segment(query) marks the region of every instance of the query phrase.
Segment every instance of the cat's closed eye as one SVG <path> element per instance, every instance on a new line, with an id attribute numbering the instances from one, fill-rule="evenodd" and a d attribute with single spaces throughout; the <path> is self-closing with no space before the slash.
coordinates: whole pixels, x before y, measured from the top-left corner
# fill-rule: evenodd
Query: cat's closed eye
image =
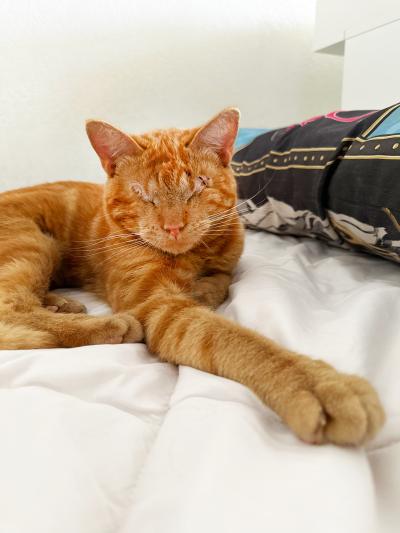
<path id="1" fill-rule="evenodd" d="M 208 186 L 209 182 L 209 178 L 206 176 L 202 175 L 196 177 L 195 190 L 195 192 L 201 192 L 204 188 Z"/>
<path id="2" fill-rule="evenodd" d="M 210 179 L 205 176 L 197 176 L 195 180 L 195 184 L 194 188 L 187 199 L 188 202 L 200 194 L 208 184 Z"/>
<path id="3" fill-rule="evenodd" d="M 137 183 L 138 182 L 134 182 L 132 183 L 131 184 L 131 189 L 143 200 L 154 205 L 159 205 L 158 199 L 153 196 L 154 197 L 150 197 L 145 191 L 141 184 Z"/>
<path id="4" fill-rule="evenodd" d="M 199 192 L 205 187 L 209 184 L 209 178 L 206 176 L 202 175 L 198 175 L 195 180 L 195 188 L 194 192 Z M 191 171 L 187 170 L 186 175 L 189 179 L 193 176 L 192 175 Z"/>

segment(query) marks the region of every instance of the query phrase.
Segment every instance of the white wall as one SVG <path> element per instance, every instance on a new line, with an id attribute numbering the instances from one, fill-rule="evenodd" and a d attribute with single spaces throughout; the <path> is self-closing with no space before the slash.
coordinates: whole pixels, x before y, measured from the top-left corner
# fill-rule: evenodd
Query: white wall
<path id="1" fill-rule="evenodd" d="M 84 133 L 84 119 L 91 117 L 102 118 L 130 131 L 143 131 L 155 127 L 197 125 L 226 105 L 236 105 L 242 109 L 242 126 L 280 126 L 339 107 L 342 59 L 312 53 L 312 46 L 315 0 L 75 0 L 0 0 L 0 189 L 59 179 L 101 179 L 102 173 Z"/>

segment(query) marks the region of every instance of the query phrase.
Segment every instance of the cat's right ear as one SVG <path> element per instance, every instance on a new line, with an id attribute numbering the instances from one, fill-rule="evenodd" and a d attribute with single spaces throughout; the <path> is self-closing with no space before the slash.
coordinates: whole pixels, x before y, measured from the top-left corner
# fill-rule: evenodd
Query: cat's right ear
<path id="1" fill-rule="evenodd" d="M 86 123 L 86 132 L 93 147 L 100 159 L 102 165 L 109 177 L 113 176 L 115 172 L 116 163 L 119 158 L 125 156 L 138 156 L 144 151 L 131 137 L 106 122 L 94 120 L 88 120 Z"/>

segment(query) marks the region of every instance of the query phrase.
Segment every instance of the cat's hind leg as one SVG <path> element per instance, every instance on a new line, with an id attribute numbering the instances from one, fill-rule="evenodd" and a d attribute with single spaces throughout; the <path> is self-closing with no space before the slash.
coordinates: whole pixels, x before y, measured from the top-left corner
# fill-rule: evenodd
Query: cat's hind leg
<path id="1" fill-rule="evenodd" d="M 3 321 L 14 326 L 20 325 L 48 333 L 52 336 L 53 342 L 52 347 L 61 347 L 66 348 L 97 344 L 115 344 L 140 341 L 143 337 L 142 326 L 132 315 L 122 313 L 109 316 L 90 316 L 83 314 L 61 313 L 55 313 L 41 307 L 38 307 L 27 313 L 11 313 L 9 317 L 5 317 Z M 0 347 L 3 345 L 0 337 Z"/>
<path id="2" fill-rule="evenodd" d="M 42 233 L 33 221 L 21 217 L 16 219 L 4 219 L 0 221 L 0 349 L 16 349 L 47 348 L 56 345 L 56 339 L 50 332 L 44 331 L 20 320 L 13 320 L 17 315 L 28 314 L 41 305 L 41 301 L 47 290 L 52 272 L 59 265 L 60 255 L 56 242 L 49 236 Z"/>
<path id="3" fill-rule="evenodd" d="M 61 255 L 57 241 L 51 236 L 41 232 L 39 228 L 31 219 L 12 219 L 7 224 L 0 220 L 0 319 L 9 312 L 13 311 L 20 312 L 28 312 L 41 305 L 48 288 L 53 273 L 60 265 Z"/>
<path id="4" fill-rule="evenodd" d="M 24 325 L 18 324 L 6 323 L 0 320 L 0 349 L 5 350 L 31 349 L 34 348 L 49 348 L 54 347 L 55 340 L 53 335 L 47 332 L 34 329 Z"/>
<path id="5" fill-rule="evenodd" d="M 60 312 L 55 313 L 43 307 L 52 275 L 60 265 L 61 255 L 57 241 L 52 237 L 42 232 L 32 220 L 16 220 L 13 231 L 0 227 L 0 348 L 9 349 L 20 349 L 58 347 L 73 347 L 91 344 L 107 344 L 125 342 L 136 342 L 143 338 L 142 327 L 132 315 L 123 314 L 101 317 L 88 316 L 80 314 Z"/>

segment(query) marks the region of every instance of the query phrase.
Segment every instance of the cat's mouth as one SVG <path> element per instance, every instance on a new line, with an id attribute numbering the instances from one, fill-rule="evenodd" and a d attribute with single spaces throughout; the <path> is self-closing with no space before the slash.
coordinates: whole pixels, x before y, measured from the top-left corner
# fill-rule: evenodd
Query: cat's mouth
<path id="1" fill-rule="evenodd" d="M 187 234 L 186 232 L 182 232 L 175 238 L 168 235 L 161 234 L 157 235 L 143 233 L 140 237 L 154 248 L 175 255 L 184 254 L 197 245 L 200 240 L 200 236 L 196 238 Z"/>

